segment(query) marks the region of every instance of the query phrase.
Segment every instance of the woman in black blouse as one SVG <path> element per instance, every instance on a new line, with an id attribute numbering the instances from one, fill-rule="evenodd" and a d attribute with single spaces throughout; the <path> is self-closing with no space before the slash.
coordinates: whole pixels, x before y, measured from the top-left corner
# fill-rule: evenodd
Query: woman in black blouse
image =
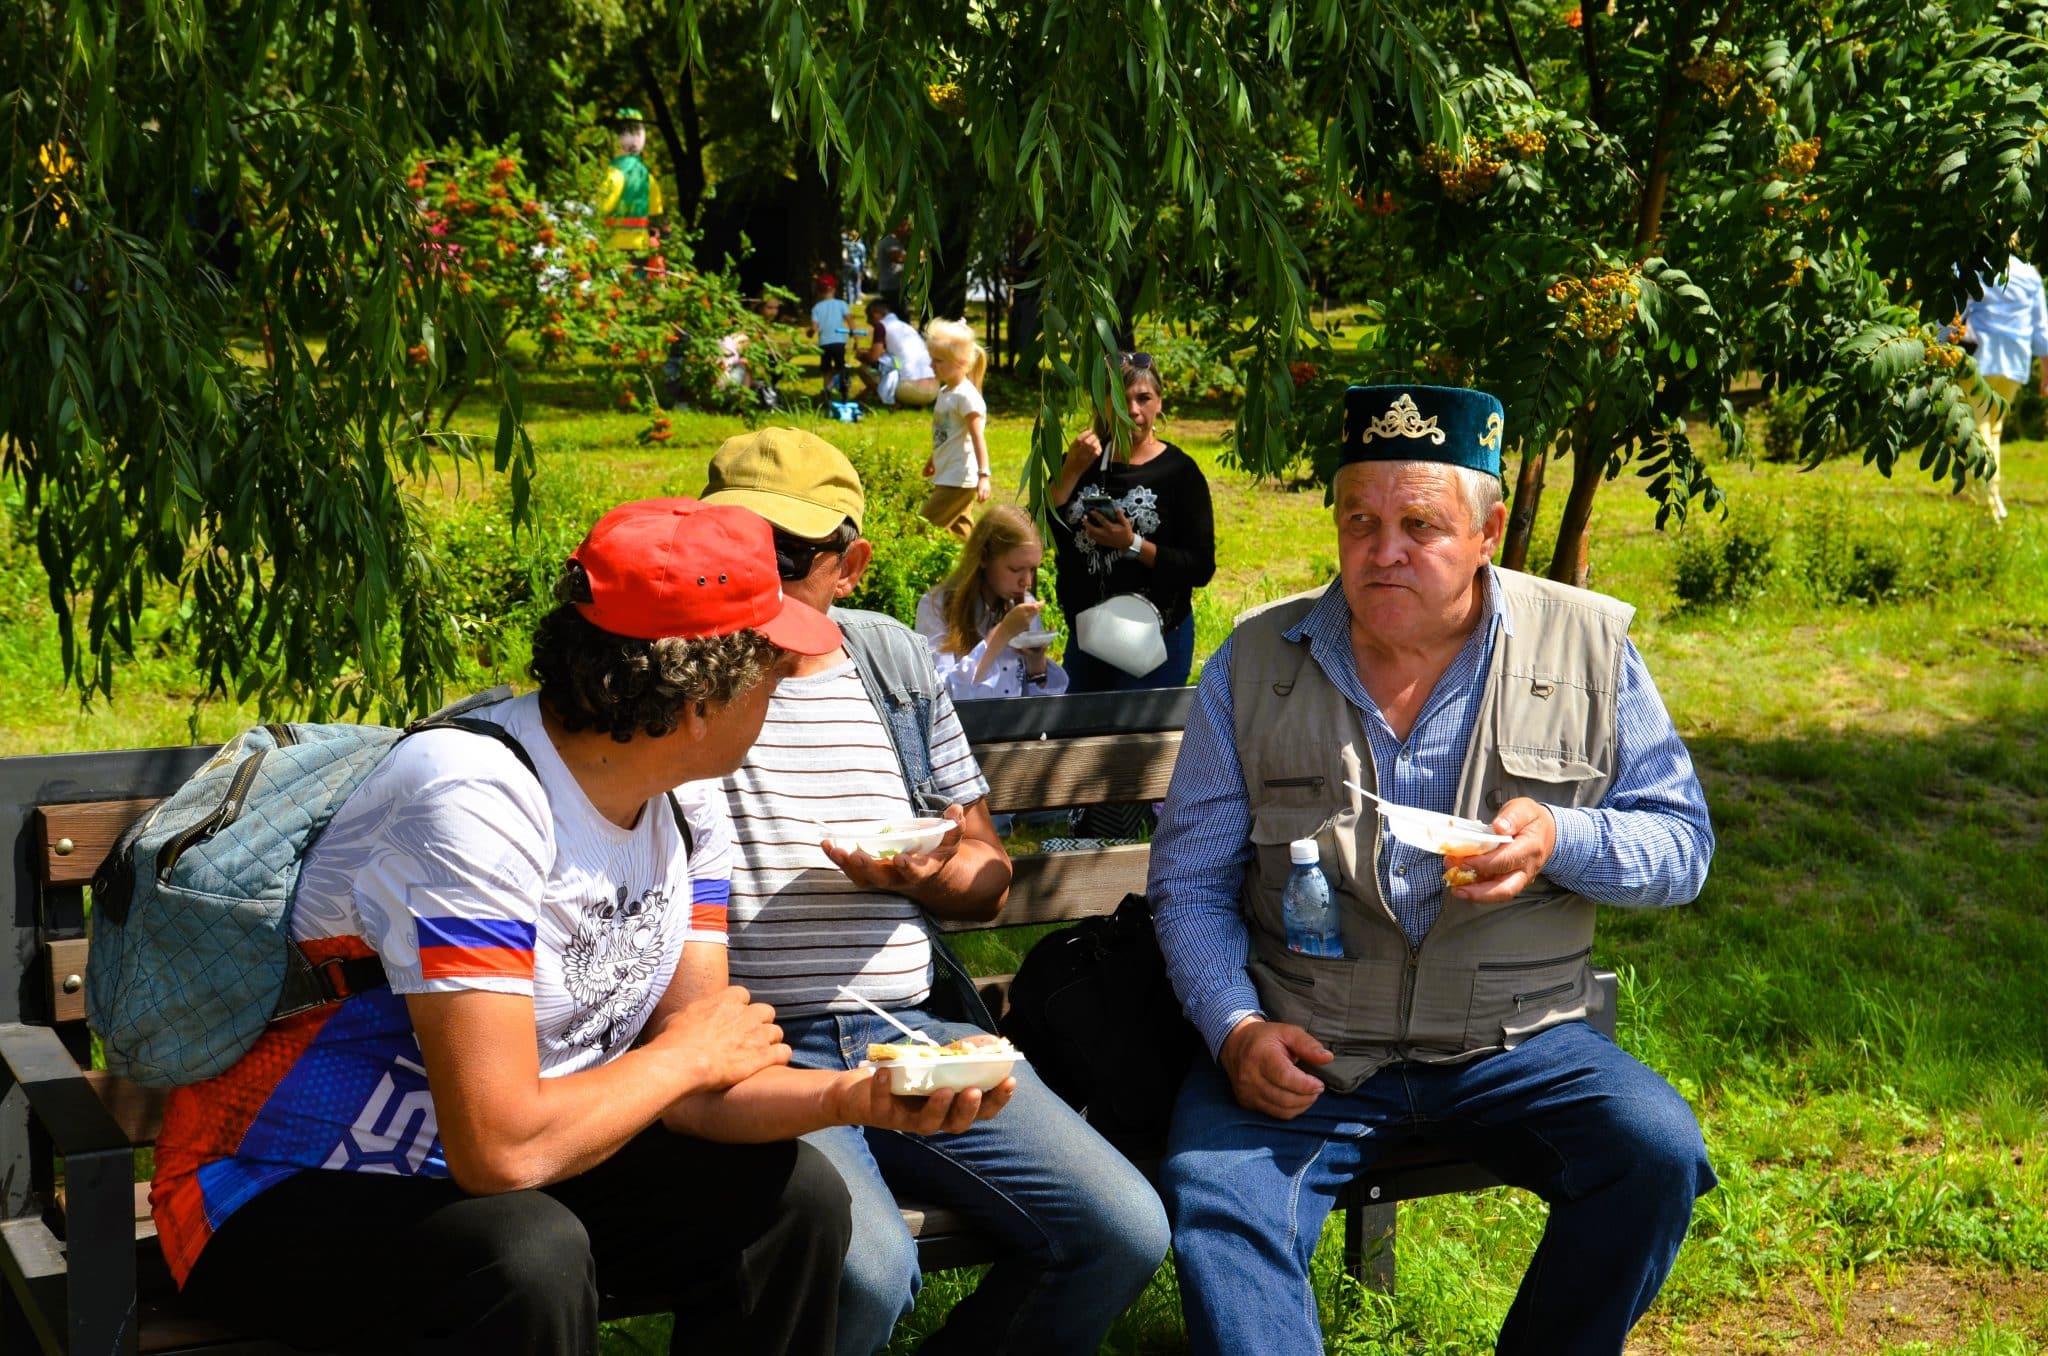
<path id="1" fill-rule="evenodd" d="M 1161 382 L 1148 353 L 1124 354 L 1121 369 L 1126 409 L 1134 427 L 1128 460 L 1104 458 L 1105 435 L 1097 429 L 1082 433 L 1068 448 L 1053 495 L 1058 596 L 1062 610 L 1070 620 L 1111 595 L 1139 592 L 1160 612 L 1167 659 L 1145 675 L 1133 676 L 1070 644 L 1066 660 L 1071 692 L 1127 690 L 1186 685 L 1191 668 L 1194 637 L 1192 591 L 1209 583 L 1215 568 L 1214 524 L 1209 489 L 1201 470 L 1185 451 L 1156 437 L 1153 427 L 1161 411 Z"/>

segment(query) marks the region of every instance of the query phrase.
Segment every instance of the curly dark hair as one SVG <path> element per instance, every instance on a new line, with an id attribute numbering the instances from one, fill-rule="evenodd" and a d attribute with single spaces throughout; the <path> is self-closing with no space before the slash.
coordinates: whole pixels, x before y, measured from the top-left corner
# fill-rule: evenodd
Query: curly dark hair
<path id="1" fill-rule="evenodd" d="M 616 635 L 588 622 L 573 603 L 589 600 L 588 582 L 573 562 L 558 582 L 554 593 L 562 603 L 540 621 L 534 636 L 529 674 L 538 682 L 541 699 L 568 731 L 601 730 L 623 744 L 638 734 L 661 736 L 676 730 L 689 703 L 729 703 L 761 680 L 781 659 L 785 651 L 751 628 L 719 637 L 646 640 Z"/>

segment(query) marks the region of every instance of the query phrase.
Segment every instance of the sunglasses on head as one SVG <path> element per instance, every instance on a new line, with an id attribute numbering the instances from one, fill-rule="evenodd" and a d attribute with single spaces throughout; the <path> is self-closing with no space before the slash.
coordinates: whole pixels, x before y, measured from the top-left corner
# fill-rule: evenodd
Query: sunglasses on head
<path id="1" fill-rule="evenodd" d="M 836 549 L 834 539 L 815 541 L 794 536 L 776 528 L 773 532 L 773 544 L 779 575 L 785 582 L 807 578 L 818 555 Z"/>
<path id="2" fill-rule="evenodd" d="M 1132 369 L 1151 370 L 1154 365 L 1152 356 L 1148 352 L 1138 351 L 1126 351 L 1119 354 L 1119 362 L 1123 368 Z"/>

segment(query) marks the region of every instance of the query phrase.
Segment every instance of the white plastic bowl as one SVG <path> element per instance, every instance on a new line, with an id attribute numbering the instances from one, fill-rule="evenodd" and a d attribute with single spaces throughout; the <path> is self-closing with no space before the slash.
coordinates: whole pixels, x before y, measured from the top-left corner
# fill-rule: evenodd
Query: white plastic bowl
<path id="1" fill-rule="evenodd" d="M 891 1080 L 891 1091 L 899 1095 L 924 1095 L 943 1089 L 963 1090 L 971 1088 L 988 1091 L 1008 1077 L 1021 1056 L 1013 1050 L 984 1053 L 940 1055 L 876 1062 L 876 1067 L 886 1070 Z"/>
<path id="2" fill-rule="evenodd" d="M 903 819 L 851 822 L 832 827 L 829 839 L 840 848 L 861 850 L 876 858 L 889 858 L 901 852 L 933 850 L 942 840 L 953 822 L 942 818 L 907 818 Z"/>
<path id="3" fill-rule="evenodd" d="M 1472 855 L 1511 842 L 1510 837 L 1492 832 L 1488 823 L 1406 807 L 1394 807 L 1382 803 L 1379 808 L 1389 831 L 1399 841 L 1433 854 Z"/>
<path id="4" fill-rule="evenodd" d="M 1021 650 L 1038 650 L 1047 648 L 1059 639 L 1059 632 L 1049 629 L 1036 629 L 1025 631 L 1014 637 L 1009 643 L 1010 648 Z"/>

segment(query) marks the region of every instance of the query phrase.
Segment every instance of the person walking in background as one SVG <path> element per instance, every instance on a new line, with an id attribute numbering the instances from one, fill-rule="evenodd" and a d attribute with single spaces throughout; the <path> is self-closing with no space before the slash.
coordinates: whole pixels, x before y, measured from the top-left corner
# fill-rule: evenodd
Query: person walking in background
<path id="1" fill-rule="evenodd" d="M 905 278 L 908 256 L 908 241 L 911 230 L 910 222 L 900 222 L 877 243 L 875 255 L 875 272 L 878 294 L 898 316 L 908 315 L 904 307 Z"/>
<path id="2" fill-rule="evenodd" d="M 934 375 L 941 388 L 933 407 L 932 453 L 922 472 L 932 487 L 920 513 L 928 522 L 964 540 L 973 528 L 972 511 L 977 503 L 986 502 L 991 496 L 990 458 L 985 436 L 986 404 L 979 389 L 987 371 L 987 354 L 976 342 L 971 327 L 963 321 L 936 320 L 930 325 L 925 339 Z"/>
<path id="3" fill-rule="evenodd" d="M 863 296 L 868 250 L 857 229 L 847 229 L 844 234 L 842 252 L 841 296 L 850 306 Z"/>
<path id="4" fill-rule="evenodd" d="M 2002 403 L 1973 400 L 1977 413 L 1977 430 L 1988 448 L 1989 466 L 1982 493 L 1995 524 L 2002 524 L 2008 513 L 1999 487 L 2003 422 L 2020 385 L 2033 375 L 2035 359 L 2048 357 L 2048 306 L 2040 273 L 2030 264 L 2013 255 L 2003 276 L 1979 278 L 1981 295 L 1966 308 L 1961 319 L 1962 338 L 1975 340 L 1974 359 L 1978 372 Z M 2043 367 L 2039 390 L 2048 396 L 2048 367 Z"/>
<path id="5" fill-rule="evenodd" d="M 1198 465 L 1178 447 L 1157 437 L 1155 425 L 1162 408 L 1162 384 L 1149 353 L 1122 354 L 1119 366 L 1126 411 L 1133 427 L 1127 460 L 1113 457 L 1114 437 L 1106 418 L 1075 440 L 1068 450 L 1052 495 L 1055 520 L 1064 530 L 1056 534 L 1058 595 L 1065 614 L 1076 623 L 1076 643 L 1067 651 L 1067 667 L 1074 692 L 1144 689 L 1185 685 L 1191 670 L 1194 638 L 1192 594 L 1211 580 L 1216 566 L 1213 515 L 1208 485 Z M 1129 654 L 1097 655 L 1085 650 L 1083 613 L 1120 595 L 1137 595 L 1156 609 L 1165 658 L 1149 669 L 1129 672 Z"/>
<path id="6" fill-rule="evenodd" d="M 845 352 L 851 332 L 849 328 L 850 309 L 846 301 L 839 296 L 839 281 L 831 274 L 822 274 L 816 281 L 818 299 L 811 308 L 809 331 L 820 347 L 823 393 L 828 397 L 843 399 L 847 398 Z"/>
<path id="7" fill-rule="evenodd" d="M 882 405 L 930 406 L 937 400 L 939 388 L 928 347 L 917 331 L 895 314 L 888 302 L 878 299 L 868 303 L 866 310 L 872 338 L 862 358 L 863 394 L 873 394 Z"/>
<path id="8" fill-rule="evenodd" d="M 1068 690 L 1069 676 L 1047 653 L 1054 636 L 1041 622 L 1043 604 L 1032 596 L 1044 550 L 1031 517 L 1015 505 L 997 504 L 987 509 L 966 540 L 959 562 L 949 576 L 919 599 L 915 628 L 931 646 L 934 666 L 955 700 L 1060 695 Z"/>

